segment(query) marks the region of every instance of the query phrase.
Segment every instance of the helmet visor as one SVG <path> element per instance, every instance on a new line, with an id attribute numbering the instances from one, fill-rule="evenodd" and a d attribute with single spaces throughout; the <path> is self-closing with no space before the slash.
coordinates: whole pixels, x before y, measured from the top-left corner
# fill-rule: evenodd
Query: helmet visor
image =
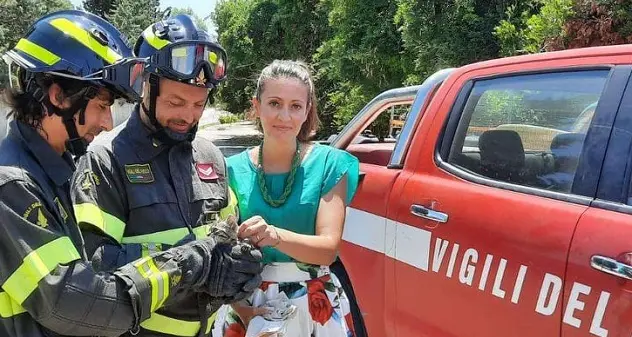
<path id="1" fill-rule="evenodd" d="M 2 57 L 8 68 L 9 87 L 21 93 L 24 89 L 20 80 L 20 75 L 23 68 L 11 57 L 6 53 Z"/>
<path id="2" fill-rule="evenodd" d="M 82 81 L 89 81 L 98 86 L 103 86 L 112 91 L 118 96 L 130 101 L 135 102 L 140 101 L 142 90 L 142 86 L 146 64 L 146 59 L 134 58 L 125 58 L 116 63 L 106 66 L 101 70 L 86 76 L 78 76 L 64 72 L 50 71 L 44 73 Z M 11 87 L 20 90 L 26 89 L 21 87 L 20 76 L 20 72 L 30 67 L 19 59 L 18 56 L 10 51 L 3 55 L 4 61 L 9 65 L 9 77 Z"/>
<path id="3" fill-rule="evenodd" d="M 143 76 L 146 63 L 145 64 L 145 59 L 130 58 L 106 67 L 103 70 L 103 82 L 110 87 L 114 88 L 117 94 L 128 100 L 134 102 L 139 101 L 142 93 Z"/>
<path id="4" fill-rule="evenodd" d="M 166 71 L 170 75 L 176 79 L 182 81 L 187 81 L 194 85 L 209 87 L 213 86 L 225 79 L 226 59 L 226 53 L 222 48 L 211 42 L 184 41 L 167 46 L 151 57 L 151 62 Z"/>

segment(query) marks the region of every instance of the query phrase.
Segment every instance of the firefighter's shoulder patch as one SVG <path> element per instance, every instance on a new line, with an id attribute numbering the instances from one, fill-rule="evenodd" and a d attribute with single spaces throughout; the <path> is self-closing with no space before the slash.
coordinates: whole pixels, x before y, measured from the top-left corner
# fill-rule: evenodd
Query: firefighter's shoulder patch
<path id="1" fill-rule="evenodd" d="M 100 184 L 100 180 L 99 176 L 92 171 L 90 170 L 86 170 L 82 172 L 82 173 L 79 181 L 81 189 L 85 190 L 89 189 L 94 186 L 99 186 Z"/>
<path id="2" fill-rule="evenodd" d="M 24 218 L 34 223 L 43 228 L 47 228 L 49 224 L 44 212 L 44 207 L 41 202 L 37 201 L 27 207 L 23 215 Z"/>

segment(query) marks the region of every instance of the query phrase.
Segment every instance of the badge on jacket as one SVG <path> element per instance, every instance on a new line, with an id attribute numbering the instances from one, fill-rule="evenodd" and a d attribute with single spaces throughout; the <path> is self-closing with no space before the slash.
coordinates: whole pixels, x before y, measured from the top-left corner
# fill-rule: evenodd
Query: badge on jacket
<path id="1" fill-rule="evenodd" d="M 67 221 L 68 217 L 68 214 L 63 206 L 58 196 L 54 200 L 54 202 L 56 205 L 60 214 L 62 217 L 64 222 Z"/>
<path id="2" fill-rule="evenodd" d="M 44 214 L 43 207 L 42 203 L 38 201 L 31 204 L 25 211 L 23 215 L 23 218 L 28 220 L 34 223 L 43 228 L 48 227 L 48 220 Z"/>
<path id="3" fill-rule="evenodd" d="M 204 163 L 196 163 L 196 170 L 198 175 L 201 180 L 217 180 L 219 177 L 215 168 L 213 164 L 209 163 L 208 164 Z"/>
<path id="4" fill-rule="evenodd" d="M 154 182 L 154 177 L 151 168 L 150 164 L 131 164 L 125 165 L 125 172 L 128 179 L 130 183 L 150 183 Z"/>

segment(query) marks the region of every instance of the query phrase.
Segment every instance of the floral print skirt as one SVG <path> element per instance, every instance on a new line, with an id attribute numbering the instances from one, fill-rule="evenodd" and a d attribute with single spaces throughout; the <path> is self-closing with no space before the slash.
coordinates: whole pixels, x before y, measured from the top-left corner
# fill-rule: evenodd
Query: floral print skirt
<path id="1" fill-rule="evenodd" d="M 320 266 L 297 263 L 274 263 L 265 266 L 262 275 L 263 283 L 248 300 L 248 305 L 259 306 L 267 299 L 273 299 L 283 292 L 297 308 L 296 314 L 286 322 L 283 336 L 302 337 L 354 337 L 349 301 L 336 276 L 325 266 Z M 213 337 L 246 337 L 246 329 L 238 316 L 229 305 L 225 305 L 216 312 L 216 317 L 213 328 Z"/>

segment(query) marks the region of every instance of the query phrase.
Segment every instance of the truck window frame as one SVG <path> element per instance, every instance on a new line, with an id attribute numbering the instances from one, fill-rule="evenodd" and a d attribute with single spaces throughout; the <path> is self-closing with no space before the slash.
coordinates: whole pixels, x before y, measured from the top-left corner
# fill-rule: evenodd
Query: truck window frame
<path id="1" fill-rule="evenodd" d="M 410 148 L 413 137 L 427 107 L 434 96 L 445 80 L 456 68 L 449 68 L 438 71 L 426 79 L 418 90 L 405 122 L 395 146 L 389 163 L 387 166 L 388 169 L 403 169 L 407 154 Z"/>
<path id="2" fill-rule="evenodd" d="M 631 149 L 632 141 L 632 116 L 630 113 L 630 107 L 632 107 L 632 75 L 631 75 L 616 116 L 606 154 L 602 171 L 596 199 L 591 206 L 603 209 L 628 214 L 632 214 L 632 153 Z M 632 65 L 620 66 L 632 69 Z"/>
<path id="3" fill-rule="evenodd" d="M 438 166 L 449 173 L 475 183 L 487 186 L 585 205 L 590 205 L 595 197 L 607 145 L 607 139 L 603 139 L 603 127 L 611 128 L 630 74 L 630 70 L 610 65 L 595 65 L 591 66 L 581 66 L 510 72 L 488 76 L 483 76 L 470 79 L 461 88 L 444 123 L 443 131 L 435 149 L 435 161 Z M 593 118 L 589 127 L 577 168 L 575 181 L 571 192 L 558 192 L 496 180 L 478 175 L 467 171 L 459 166 L 449 163 L 447 159 L 453 147 L 463 143 L 458 140 L 457 135 L 465 136 L 462 129 L 467 127 L 466 123 L 462 123 L 464 109 L 475 83 L 482 80 L 539 74 L 554 74 L 567 72 L 590 71 L 595 70 L 610 70 L 608 75 Z"/>
<path id="4" fill-rule="evenodd" d="M 404 165 L 415 131 L 429 103 L 444 81 L 456 68 L 447 68 L 438 71 L 431 75 L 420 85 L 391 89 L 381 93 L 372 99 L 331 141 L 329 145 L 333 147 L 345 150 L 350 144 L 353 138 L 360 134 L 364 128 L 371 124 L 385 109 L 398 104 L 404 100 L 400 99 L 407 95 L 414 88 L 414 92 L 410 93 L 412 104 L 399 136 L 396 142 L 388 164 L 383 168 L 388 169 L 402 169 Z"/>

